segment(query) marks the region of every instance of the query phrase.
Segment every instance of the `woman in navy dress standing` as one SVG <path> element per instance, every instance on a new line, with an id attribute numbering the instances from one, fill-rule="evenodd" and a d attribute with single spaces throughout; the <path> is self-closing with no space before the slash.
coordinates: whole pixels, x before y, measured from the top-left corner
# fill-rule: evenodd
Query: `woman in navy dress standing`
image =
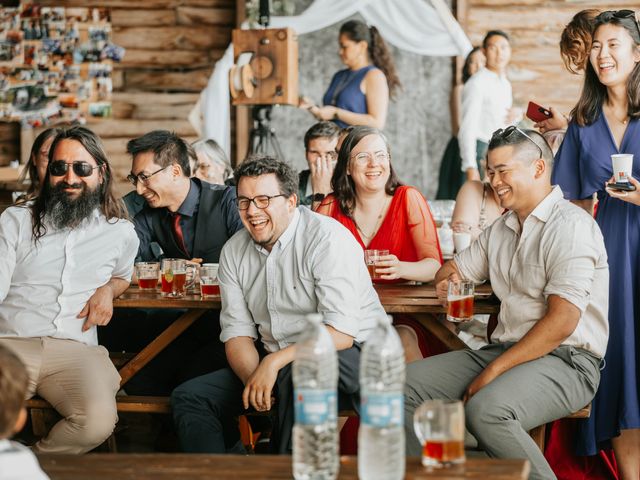
<path id="1" fill-rule="evenodd" d="M 580 448 L 582 454 L 592 455 L 612 443 L 620 475 L 623 480 L 640 478 L 640 384 L 638 380 L 640 343 L 640 206 L 627 200 L 635 200 L 636 195 L 626 195 L 606 189 L 605 185 L 613 175 L 610 155 L 621 153 L 634 153 L 633 176 L 640 177 L 640 27 L 632 10 L 604 11 L 596 17 L 589 62 L 586 67 L 584 85 L 580 99 L 572 113 L 572 120 L 556 158 L 552 182 L 561 185 L 566 197 L 585 207 L 590 213 L 593 209 L 593 193 L 598 199 L 596 219 L 602 231 L 608 255 L 610 271 L 609 319 L 610 335 L 598 392 L 592 403 L 591 417 L 581 425 Z"/>
<path id="2" fill-rule="evenodd" d="M 339 71 L 334 75 L 323 99 L 324 106 L 318 107 L 304 99 L 300 106 L 306 108 L 319 120 L 328 120 L 333 121 L 342 128 L 352 125 L 361 125 L 370 126 L 382 130 L 385 125 L 389 101 L 401 85 L 391 56 L 386 44 L 375 26 L 370 27 L 357 19 L 345 23 L 341 26 L 339 36 L 339 54 L 343 63 L 347 68 Z"/>

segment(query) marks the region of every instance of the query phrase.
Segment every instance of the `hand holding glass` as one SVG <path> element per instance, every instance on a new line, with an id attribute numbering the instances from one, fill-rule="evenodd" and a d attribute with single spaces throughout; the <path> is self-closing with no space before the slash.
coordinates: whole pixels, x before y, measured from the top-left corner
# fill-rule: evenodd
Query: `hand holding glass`
<path id="1" fill-rule="evenodd" d="M 470 321 L 473 317 L 474 293 L 474 282 L 466 280 L 457 280 L 459 281 L 449 280 L 447 300 L 448 305 L 447 312 L 447 320 L 454 322 L 463 322 Z"/>
<path id="2" fill-rule="evenodd" d="M 463 402 L 456 400 L 427 400 L 414 412 L 414 430 L 423 448 L 422 459 L 422 465 L 430 467 L 441 467 L 465 462 L 464 443 L 465 422 Z"/>
<path id="3" fill-rule="evenodd" d="M 389 255 L 389 250 L 384 250 L 366 249 L 364 253 L 365 262 L 371 278 L 374 279 L 379 279 L 381 276 L 381 274 L 376 273 L 376 263 L 380 261 L 383 256 Z"/>

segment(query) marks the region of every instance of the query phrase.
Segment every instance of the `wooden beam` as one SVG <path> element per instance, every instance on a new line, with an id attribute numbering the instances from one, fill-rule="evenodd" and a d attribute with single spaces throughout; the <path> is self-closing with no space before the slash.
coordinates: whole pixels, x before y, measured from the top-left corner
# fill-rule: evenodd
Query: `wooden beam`
<path id="1" fill-rule="evenodd" d="M 177 19 L 177 23 L 180 25 L 217 25 L 228 26 L 232 25 L 235 19 L 235 13 L 233 8 L 208 8 L 188 7 L 178 7 L 176 11 Z"/>
<path id="2" fill-rule="evenodd" d="M 176 120 L 155 120 L 151 121 L 139 120 L 115 119 L 102 119 L 98 120 L 89 120 L 87 126 L 102 138 L 124 137 L 133 138 L 140 136 L 154 129 L 161 129 L 173 131 L 180 136 L 192 136 L 196 134 L 191 125 L 187 120 L 182 121 Z"/>
<path id="3" fill-rule="evenodd" d="M 167 71 L 162 71 L 158 72 L 152 71 L 137 70 L 127 71 L 125 82 L 127 89 L 136 89 L 146 91 L 159 91 L 200 92 L 207 85 L 209 77 L 211 73 L 211 68 L 206 67 L 192 70 L 171 72 Z"/>
<path id="4" fill-rule="evenodd" d="M 176 14 L 174 10 L 168 9 L 129 9 L 115 8 L 111 10 L 111 22 L 113 27 L 127 27 L 142 26 L 147 27 L 170 26 L 176 24 Z M 127 55 L 130 53 L 127 50 Z"/>
<path id="5" fill-rule="evenodd" d="M 251 126 L 250 108 L 246 107 L 237 107 L 231 106 L 235 114 L 235 135 L 232 139 L 232 145 L 235 136 L 235 149 L 232 148 L 231 157 L 232 164 L 234 167 L 240 164 L 244 159 L 246 154 L 249 141 L 249 134 Z M 239 28 L 246 19 L 246 4 L 245 0 L 236 0 L 236 28 Z"/>
<path id="6" fill-rule="evenodd" d="M 167 26 L 163 27 L 113 27 L 113 42 L 126 48 L 139 48 L 143 46 L 147 49 L 180 49 L 209 50 L 213 48 L 226 48 L 231 39 L 231 29 L 227 27 L 212 28 L 208 26 Z"/>
<path id="7" fill-rule="evenodd" d="M 197 67 L 212 66 L 217 59 L 221 58 L 224 52 L 224 49 L 210 49 L 210 51 L 182 49 L 160 49 L 154 50 L 144 49 L 127 48 L 125 56 L 120 64 L 122 68 L 136 68 L 145 67 L 157 69 L 161 69 L 181 67 L 188 67 L 192 68 Z"/>

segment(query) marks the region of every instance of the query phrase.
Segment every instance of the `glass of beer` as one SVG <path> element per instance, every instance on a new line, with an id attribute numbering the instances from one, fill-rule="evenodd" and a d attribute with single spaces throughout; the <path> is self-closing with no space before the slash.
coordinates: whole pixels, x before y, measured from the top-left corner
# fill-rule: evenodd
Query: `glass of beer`
<path id="1" fill-rule="evenodd" d="M 464 322 L 469 321 L 473 318 L 474 295 L 474 282 L 466 280 L 453 281 L 449 280 L 447 300 L 448 305 L 447 314 L 447 320 L 454 322 Z"/>
<path id="2" fill-rule="evenodd" d="M 219 264 L 215 263 L 202 264 L 200 268 L 200 283 L 201 297 L 206 298 L 214 297 L 220 295 L 220 289 L 218 279 L 218 272 Z"/>
<path id="3" fill-rule="evenodd" d="M 381 274 L 376 273 L 376 263 L 381 260 L 379 258 L 384 256 L 389 255 L 389 250 L 368 249 L 364 251 L 364 257 L 367 268 L 372 279 L 379 279 L 381 276 Z"/>
<path id="4" fill-rule="evenodd" d="M 457 400 L 427 400 L 414 412 L 414 430 L 423 448 L 422 457 L 422 465 L 429 467 L 441 467 L 465 462 L 464 441 L 465 426 L 464 409 L 462 402 Z"/>
<path id="5" fill-rule="evenodd" d="M 175 298 L 182 297 L 186 294 L 186 290 L 192 286 L 194 282 L 196 265 L 188 264 L 185 259 L 180 259 L 170 258 L 168 259 L 163 259 L 161 269 L 162 273 L 161 278 L 161 288 L 162 296 Z M 187 283 L 187 271 L 193 269 L 191 273 L 191 280 Z"/>
<path id="6" fill-rule="evenodd" d="M 157 287 L 160 267 L 159 262 L 139 262 L 134 265 L 139 288 L 146 291 L 155 291 Z"/>

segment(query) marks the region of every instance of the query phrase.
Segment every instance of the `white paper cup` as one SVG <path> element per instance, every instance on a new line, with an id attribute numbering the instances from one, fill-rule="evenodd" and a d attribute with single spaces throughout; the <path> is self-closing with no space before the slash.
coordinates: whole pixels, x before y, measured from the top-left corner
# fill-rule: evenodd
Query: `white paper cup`
<path id="1" fill-rule="evenodd" d="M 615 183 L 629 183 L 629 178 L 632 174 L 633 154 L 612 154 L 611 157 Z"/>
<path id="2" fill-rule="evenodd" d="M 467 232 L 453 232 L 453 240 L 455 248 L 456 254 L 464 250 L 470 246 L 471 242 L 471 234 Z"/>

